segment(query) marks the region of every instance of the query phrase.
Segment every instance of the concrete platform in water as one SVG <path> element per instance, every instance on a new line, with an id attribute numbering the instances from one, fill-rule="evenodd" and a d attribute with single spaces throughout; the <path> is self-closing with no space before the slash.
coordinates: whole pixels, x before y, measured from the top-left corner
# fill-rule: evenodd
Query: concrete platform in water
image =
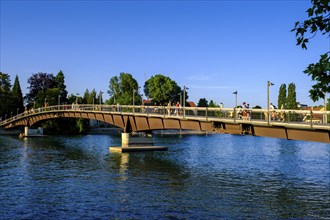
<path id="1" fill-rule="evenodd" d="M 169 148 L 162 146 L 140 146 L 136 145 L 138 146 L 123 146 L 113 147 L 109 147 L 109 150 L 112 152 L 133 152 L 150 151 L 165 151 Z"/>

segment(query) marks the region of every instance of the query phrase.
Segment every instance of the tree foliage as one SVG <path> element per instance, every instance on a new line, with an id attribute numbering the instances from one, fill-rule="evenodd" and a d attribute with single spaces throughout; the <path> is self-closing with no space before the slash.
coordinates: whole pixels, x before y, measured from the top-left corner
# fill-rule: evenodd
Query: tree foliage
<path id="1" fill-rule="evenodd" d="M 28 83 L 31 85 L 28 87 L 29 91 L 25 97 L 27 102 L 30 106 L 34 106 L 34 101 L 36 107 L 40 107 L 44 105 L 44 103 L 48 100 L 52 100 L 56 99 L 54 98 L 49 97 L 50 94 L 54 95 L 54 94 L 53 90 L 47 97 L 47 90 L 49 89 L 56 88 L 56 83 L 53 74 L 43 73 L 39 72 L 32 75 L 28 80 Z M 56 95 L 56 97 L 59 95 L 59 90 L 57 90 L 58 92 Z"/>
<path id="2" fill-rule="evenodd" d="M 170 101 L 173 103 L 180 101 L 180 96 L 183 97 L 183 92 L 180 87 L 179 87 L 175 81 L 168 77 L 160 74 L 158 74 L 153 76 L 145 82 L 144 87 L 144 91 L 145 95 L 151 99 L 155 103 L 162 103 L 164 104 L 169 102 Z M 186 101 L 188 98 L 187 91 L 185 95 Z"/>
<path id="3" fill-rule="evenodd" d="M 217 106 L 214 102 L 213 100 L 210 100 L 208 107 L 217 107 Z"/>
<path id="4" fill-rule="evenodd" d="M 329 0 L 311 0 L 312 7 L 307 10 L 308 16 L 309 18 L 302 22 L 296 22 L 294 27 L 291 31 L 296 32 L 297 45 L 300 45 L 303 49 L 307 49 L 307 43 L 309 43 L 309 40 L 315 37 L 318 32 L 324 35 L 328 38 L 330 37 L 330 9 Z M 317 101 L 320 98 L 325 98 L 325 94 L 330 92 L 330 56 L 330 51 L 327 51 L 326 53 L 320 56 L 320 60 L 316 63 L 310 64 L 304 72 L 304 73 L 309 75 L 316 82 L 310 90 L 310 96 L 313 101 Z"/>
<path id="5" fill-rule="evenodd" d="M 68 101 L 67 97 L 68 93 L 66 89 L 65 81 L 65 77 L 62 71 L 59 71 L 59 72 L 55 77 L 56 88 L 58 88 L 60 93 L 60 97 L 61 103 L 67 102 Z"/>
<path id="6" fill-rule="evenodd" d="M 204 98 L 200 98 L 199 103 L 198 101 L 197 107 L 208 107 L 208 101 Z"/>
<path id="7" fill-rule="evenodd" d="M 282 104 L 285 109 L 286 105 L 285 107 L 286 101 L 286 84 L 281 84 L 280 89 L 279 87 L 278 103 L 278 108 L 281 108 Z"/>
<path id="8" fill-rule="evenodd" d="M 0 72 L 0 117 L 3 119 L 10 117 L 10 113 L 12 110 L 12 94 L 10 90 L 11 87 L 11 83 L 9 74 L 4 73 Z"/>
<path id="9" fill-rule="evenodd" d="M 24 110 L 23 96 L 18 76 L 16 75 L 14 83 L 12 90 L 12 94 L 13 102 L 14 106 L 12 107 L 19 112 L 23 112 Z"/>
<path id="10" fill-rule="evenodd" d="M 133 93 L 134 95 L 134 103 L 137 104 L 141 104 L 141 96 L 139 93 L 139 86 L 137 82 L 133 77 L 131 74 L 122 72 L 119 76 L 115 76 L 110 79 L 108 93 L 110 97 L 109 101 L 106 103 L 111 104 L 116 104 L 118 103 L 122 105 L 132 105 L 133 103 Z M 100 97 L 100 93 L 99 96 L 97 97 Z"/>
<path id="11" fill-rule="evenodd" d="M 85 104 L 99 104 L 99 100 L 97 100 L 96 94 L 97 94 L 95 89 L 93 89 L 90 93 L 88 89 L 87 88 L 82 99 L 82 102 Z"/>
<path id="12" fill-rule="evenodd" d="M 286 105 L 285 105 L 287 109 L 297 109 L 296 94 L 296 87 L 294 83 L 290 83 L 288 86 L 288 95 L 286 101 Z"/>

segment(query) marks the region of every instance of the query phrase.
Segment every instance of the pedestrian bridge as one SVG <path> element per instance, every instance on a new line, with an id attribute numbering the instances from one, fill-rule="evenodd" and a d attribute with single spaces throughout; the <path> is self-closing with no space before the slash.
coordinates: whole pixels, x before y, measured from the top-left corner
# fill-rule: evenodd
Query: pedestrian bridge
<path id="1" fill-rule="evenodd" d="M 279 138 L 285 138 L 291 140 L 303 140 L 330 143 L 330 111 L 296 110 L 287 110 L 283 109 L 270 111 L 266 109 L 249 109 L 245 110 L 237 108 L 217 108 L 185 107 L 178 109 L 175 107 L 119 105 L 76 105 L 59 105 L 35 109 L 13 116 L 0 122 L 0 127 L 7 129 L 13 128 L 19 126 L 31 127 L 40 121 L 59 118 L 78 118 L 99 120 L 113 125 L 122 129 L 124 133 L 139 132 L 150 132 L 154 130 L 165 130 L 169 129 L 186 130 L 197 130 L 207 132 L 235 134 L 242 134 L 258 136 L 265 136 Z"/>

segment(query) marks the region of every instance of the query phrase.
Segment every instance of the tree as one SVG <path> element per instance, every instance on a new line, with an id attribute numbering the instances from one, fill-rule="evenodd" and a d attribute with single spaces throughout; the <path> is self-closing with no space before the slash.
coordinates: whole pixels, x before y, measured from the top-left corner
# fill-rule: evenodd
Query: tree
<path id="1" fill-rule="evenodd" d="M 68 93 L 66 89 L 65 81 L 65 77 L 62 71 L 59 71 L 59 72 L 56 76 L 54 80 L 55 80 L 56 86 L 56 88 L 58 88 L 60 92 L 60 99 L 62 103 L 68 101 L 67 97 Z"/>
<path id="2" fill-rule="evenodd" d="M 47 99 L 51 100 L 51 97 L 47 97 L 47 93 L 46 95 L 47 90 L 52 88 L 56 88 L 57 85 L 54 78 L 53 74 L 43 73 L 39 72 L 32 75 L 28 80 L 28 83 L 31 85 L 28 87 L 29 91 L 25 98 L 27 102 L 30 106 L 34 106 L 34 101 L 36 107 L 41 106 L 47 101 Z M 53 91 L 52 94 L 54 94 Z"/>
<path id="3" fill-rule="evenodd" d="M 199 103 L 198 101 L 197 107 L 208 107 L 208 101 L 204 98 L 200 98 Z"/>
<path id="4" fill-rule="evenodd" d="M 309 43 L 309 40 L 315 37 L 318 32 L 324 35 L 328 38 L 330 37 L 330 9 L 329 0 L 311 0 L 312 7 L 307 10 L 308 16 L 310 18 L 302 22 L 296 22 L 294 27 L 291 31 L 296 32 L 297 45 L 300 45 L 303 49 L 307 49 L 307 43 Z M 304 72 L 306 74 L 311 75 L 312 80 L 316 82 L 309 91 L 311 99 L 316 102 L 320 98 L 325 98 L 325 94 L 330 92 L 330 61 L 329 59 L 330 51 L 327 51 L 326 53 L 320 56 L 320 60 L 316 63 L 310 64 Z"/>
<path id="5" fill-rule="evenodd" d="M 286 84 L 281 84 L 279 91 L 278 100 L 278 108 L 281 108 L 282 104 L 285 109 L 286 97 Z"/>
<path id="6" fill-rule="evenodd" d="M 208 106 L 209 107 L 213 107 L 211 108 L 216 107 L 218 106 L 212 101 L 214 100 L 210 100 L 210 102 Z"/>
<path id="7" fill-rule="evenodd" d="M 144 87 L 144 91 L 145 95 L 151 99 L 155 103 L 167 103 L 170 101 L 173 103 L 180 101 L 180 94 L 182 98 L 183 92 L 176 82 L 168 77 L 160 74 L 158 74 L 153 76 L 145 82 Z M 187 91 L 185 94 L 185 99 L 187 100 L 188 98 Z"/>
<path id="8" fill-rule="evenodd" d="M 133 93 L 134 95 L 135 104 L 141 104 L 141 96 L 138 91 L 139 91 L 139 86 L 137 82 L 132 76 L 131 74 L 122 72 L 119 77 L 115 76 L 110 79 L 109 86 L 108 94 L 110 95 L 110 100 L 106 103 L 111 104 L 116 104 L 118 103 L 122 105 L 132 105 L 133 101 Z M 99 98 L 100 96 L 100 92 L 98 96 Z"/>
<path id="9" fill-rule="evenodd" d="M 285 105 L 287 109 L 297 109 L 296 94 L 296 88 L 294 83 L 290 83 L 288 86 L 288 95 L 286 101 L 286 105 Z"/>
<path id="10" fill-rule="evenodd" d="M 10 117 L 10 113 L 12 110 L 12 94 L 10 90 L 11 86 L 10 76 L 8 74 L 0 72 L 0 118 L 4 119 Z"/>
<path id="11" fill-rule="evenodd" d="M 12 90 L 12 94 L 13 102 L 14 106 L 12 107 L 18 112 L 22 112 L 24 111 L 23 96 L 22 91 L 20 85 L 18 76 L 16 75 L 14 83 Z"/>

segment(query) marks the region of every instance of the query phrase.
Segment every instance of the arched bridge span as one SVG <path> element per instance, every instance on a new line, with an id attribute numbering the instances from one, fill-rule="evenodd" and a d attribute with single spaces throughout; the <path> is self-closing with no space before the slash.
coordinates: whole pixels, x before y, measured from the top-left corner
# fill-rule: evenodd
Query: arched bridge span
<path id="1" fill-rule="evenodd" d="M 60 105 L 41 108 L 25 112 L 0 122 L 0 127 L 9 128 L 20 126 L 32 126 L 39 121 L 57 118 L 75 118 L 94 119 L 108 123 L 123 129 L 124 133 L 132 132 L 173 129 L 184 130 L 198 130 L 208 132 L 213 132 L 235 134 L 248 134 L 258 136 L 266 136 L 290 139 L 314 141 L 330 143 L 330 124 L 327 122 L 330 117 L 330 111 L 305 111 L 283 110 L 276 110 L 271 113 L 264 109 L 250 109 L 244 113 L 241 109 L 229 108 L 184 108 L 176 109 L 175 107 L 131 106 L 88 105 Z M 282 117 L 279 117 L 281 113 Z"/>

